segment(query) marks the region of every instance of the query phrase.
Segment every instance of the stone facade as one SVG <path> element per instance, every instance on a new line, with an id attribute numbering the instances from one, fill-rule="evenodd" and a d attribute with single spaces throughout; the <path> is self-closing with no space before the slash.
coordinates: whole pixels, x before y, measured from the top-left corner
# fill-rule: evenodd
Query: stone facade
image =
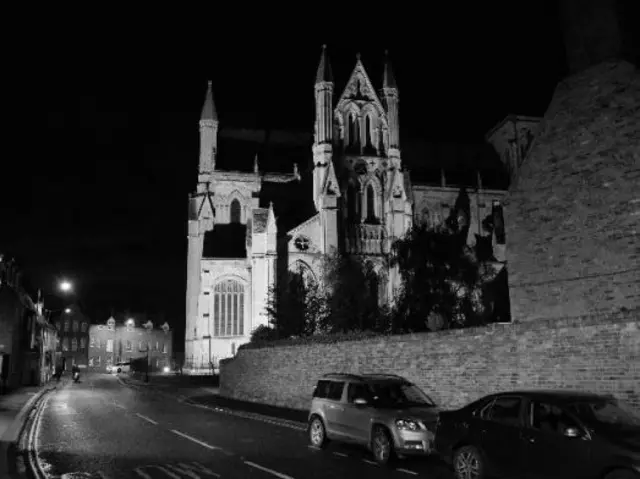
<path id="1" fill-rule="evenodd" d="M 399 374 L 416 383 L 445 408 L 455 408 L 489 393 L 526 388 L 565 388 L 611 393 L 627 401 L 640 410 L 640 341 L 639 309 L 633 312 L 506 324 L 495 324 L 487 327 L 328 344 L 268 347 L 257 349 L 242 349 L 236 357 L 222 364 L 220 380 L 222 396 L 301 409 L 308 409 L 314 384 L 321 375 L 332 372 L 371 373 L 388 373 Z"/>
<path id="2" fill-rule="evenodd" d="M 164 367 L 171 367 L 171 363 L 173 347 L 173 333 L 166 323 L 159 328 L 154 328 L 152 324 L 138 325 L 134 323 L 126 324 L 116 324 L 115 318 L 110 318 L 105 324 L 91 325 L 89 331 L 88 366 L 91 371 L 104 372 L 108 366 L 121 362 L 126 362 L 138 358 L 146 358 L 148 349 L 150 372 L 162 371 Z"/>
<path id="3" fill-rule="evenodd" d="M 637 309 L 640 305 L 640 192 L 640 73 L 629 63 L 612 61 L 599 64 L 574 74 L 559 84 L 543 121 L 543 126 L 520 170 L 519 178 L 510 190 L 505 209 L 512 312 L 514 320 L 531 320 L 622 309 Z"/>
<path id="4" fill-rule="evenodd" d="M 185 368 L 194 373 L 236 353 L 238 347 L 249 341 L 251 332 L 258 326 L 269 324 L 266 312 L 270 291 L 284 272 L 295 270 L 303 272 L 308 281 L 322 282 L 321 258 L 335 250 L 364 255 L 378 275 L 380 302 L 392 300 L 400 279 L 398 272 L 388 268 L 388 255 L 392 242 L 403 236 L 415 222 L 441 223 L 448 217 L 461 193 L 460 185 L 448 184 L 444 174 L 438 185 L 413 182 L 403 156 L 399 139 L 399 92 L 388 57 L 385 62 L 382 88 L 376 91 L 359 57 L 342 93 L 334 98 L 334 83 L 327 52 L 323 49 L 316 76 L 315 91 L 316 114 L 313 140 L 306 144 L 307 152 L 285 161 L 288 172 L 265 172 L 272 162 L 283 161 L 280 155 L 265 159 L 256 151 L 252 171 L 241 171 L 234 152 L 226 165 L 222 165 L 219 123 L 210 82 L 200 120 L 200 157 L 197 189 L 189 200 Z M 471 209 L 469 243 L 475 243 L 475 234 L 485 236 L 481 221 L 494 214 L 506 193 L 505 189 L 484 188 L 482 176 L 473 169 L 473 178 L 470 190 Z M 505 131 L 515 125 L 522 130 L 520 137 L 530 140 L 523 131 L 535 132 L 535 118 L 509 116 L 490 139 L 503 162 L 518 161 L 527 149 L 522 147 L 510 157 L 502 151 L 502 139 L 510 136 Z M 497 242 L 496 258 L 503 259 L 505 243 L 503 239 Z M 229 246 L 235 251 L 224 256 L 220 251 Z"/>
<path id="5" fill-rule="evenodd" d="M 90 319 L 83 313 L 79 305 L 76 304 L 64 309 L 54 323 L 59 335 L 58 350 L 59 355 L 65 369 L 70 370 L 73 365 L 77 365 L 81 367 L 86 367 L 88 363 L 88 347 Z"/>

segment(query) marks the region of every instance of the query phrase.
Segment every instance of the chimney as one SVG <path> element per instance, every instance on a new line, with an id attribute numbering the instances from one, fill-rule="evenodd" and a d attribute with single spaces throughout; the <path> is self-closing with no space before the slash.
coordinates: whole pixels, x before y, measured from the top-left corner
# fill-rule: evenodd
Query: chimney
<path id="1" fill-rule="evenodd" d="M 561 13 L 567 64 L 571 75 L 608 60 L 620 59 L 622 55 L 622 34 L 618 14 L 617 7 L 620 0 L 561 0 Z"/>

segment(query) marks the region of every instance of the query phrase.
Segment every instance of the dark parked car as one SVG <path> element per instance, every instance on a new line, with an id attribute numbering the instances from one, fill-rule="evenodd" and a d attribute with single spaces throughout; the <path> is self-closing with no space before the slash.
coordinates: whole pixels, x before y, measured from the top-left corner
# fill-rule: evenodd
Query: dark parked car
<path id="1" fill-rule="evenodd" d="M 640 479 L 640 415 L 624 403 L 609 396 L 568 391 L 524 391 L 494 394 L 484 397 L 458 410 L 440 413 L 435 442 L 436 451 L 453 466 L 456 476 L 461 479 L 482 479 L 489 475 L 530 478 L 595 479 Z"/>

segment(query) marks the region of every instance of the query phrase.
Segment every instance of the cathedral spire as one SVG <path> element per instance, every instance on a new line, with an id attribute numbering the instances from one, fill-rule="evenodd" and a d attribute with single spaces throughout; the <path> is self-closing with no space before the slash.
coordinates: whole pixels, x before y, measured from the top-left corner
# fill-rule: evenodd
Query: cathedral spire
<path id="1" fill-rule="evenodd" d="M 388 50 L 385 50 L 385 60 L 383 78 L 383 88 L 388 89 L 392 88 L 397 89 L 397 85 L 395 77 L 389 56 Z"/>
<path id="2" fill-rule="evenodd" d="M 201 121 L 217 121 L 218 117 L 213 98 L 212 85 L 212 81 L 208 81 L 208 86 L 204 103 L 201 114 Z"/>
<path id="3" fill-rule="evenodd" d="M 333 77 L 330 62 L 329 62 L 326 44 L 322 45 L 322 51 L 320 60 L 317 71 L 316 80 L 316 84 L 324 82 L 333 82 Z"/>

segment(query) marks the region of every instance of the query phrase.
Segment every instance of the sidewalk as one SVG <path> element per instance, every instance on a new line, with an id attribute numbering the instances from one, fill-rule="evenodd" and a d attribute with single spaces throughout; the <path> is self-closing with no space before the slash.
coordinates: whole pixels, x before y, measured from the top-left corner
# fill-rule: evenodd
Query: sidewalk
<path id="1" fill-rule="evenodd" d="M 9 477 L 12 472 L 12 466 L 15 459 L 13 456 L 15 445 L 31 411 L 46 392 L 54 388 L 58 385 L 54 380 L 43 386 L 28 386 L 17 389 L 4 395 L 0 395 L 0 478 Z M 64 384 L 64 379 L 60 384 Z"/>
<path id="2" fill-rule="evenodd" d="M 233 399 L 220 396 L 218 388 L 184 384 L 178 385 L 175 381 L 171 384 L 156 382 L 152 379 L 148 383 L 129 377 L 121 377 L 122 382 L 140 388 L 144 387 L 175 398 L 182 399 L 186 402 L 207 407 L 213 409 L 220 409 L 260 415 L 295 423 L 306 424 L 308 417 L 308 411 L 299 410 L 253 402 Z"/>

